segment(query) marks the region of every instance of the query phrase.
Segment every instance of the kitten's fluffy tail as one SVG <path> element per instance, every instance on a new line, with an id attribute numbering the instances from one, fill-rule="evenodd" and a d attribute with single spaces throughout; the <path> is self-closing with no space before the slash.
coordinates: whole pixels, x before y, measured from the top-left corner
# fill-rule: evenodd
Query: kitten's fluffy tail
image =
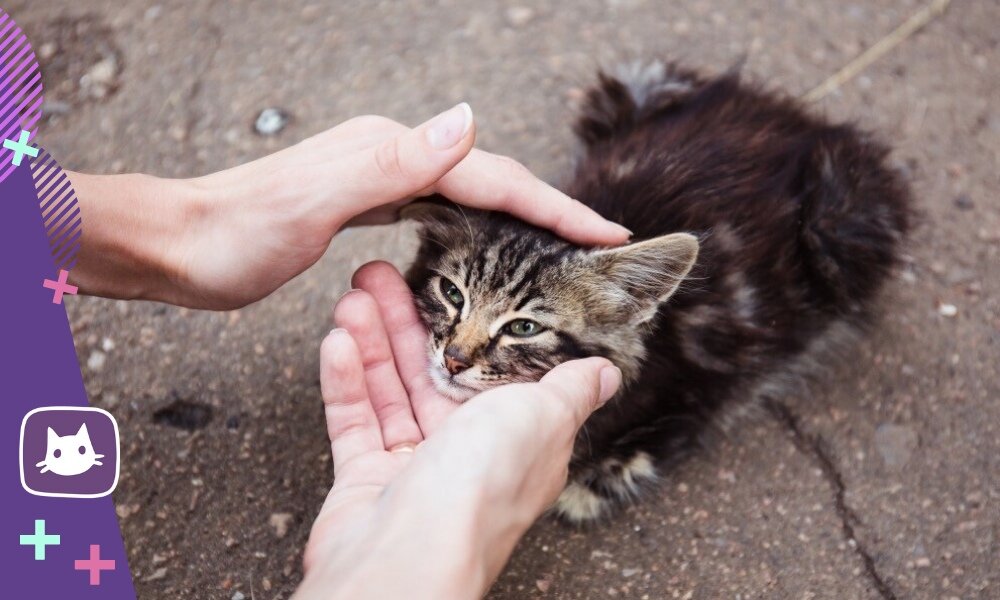
<path id="1" fill-rule="evenodd" d="M 887 148 L 849 126 L 815 128 L 818 133 L 803 136 L 798 145 L 788 148 L 796 195 L 801 200 L 801 224 L 800 237 L 806 266 L 837 312 L 854 313 L 861 312 L 888 273 L 899 261 L 902 240 L 910 227 L 914 211 L 908 187 L 899 175 L 886 166 Z M 622 64 L 611 74 L 601 71 L 598 83 L 588 91 L 573 129 L 588 148 L 681 108 L 715 83 L 738 82 L 739 65 L 716 79 L 703 79 L 693 72 L 662 60 Z"/>
<path id="2" fill-rule="evenodd" d="M 805 262 L 811 274 L 828 294 L 830 303 L 839 313 L 862 313 L 874 294 L 900 260 L 902 242 L 911 225 L 914 210 L 909 190 L 901 176 L 886 165 L 887 149 L 848 125 L 824 129 L 808 147 L 800 173 L 801 224 L 800 240 L 804 248 Z"/>
<path id="3" fill-rule="evenodd" d="M 679 103 L 702 85 L 703 81 L 694 71 L 683 69 L 671 63 L 656 60 L 647 62 L 637 61 L 620 65 L 612 73 L 600 72 L 598 84 L 589 90 L 580 108 L 580 115 L 573 129 L 581 140 L 589 146 L 614 135 L 628 130 L 645 119 L 669 109 Z"/>

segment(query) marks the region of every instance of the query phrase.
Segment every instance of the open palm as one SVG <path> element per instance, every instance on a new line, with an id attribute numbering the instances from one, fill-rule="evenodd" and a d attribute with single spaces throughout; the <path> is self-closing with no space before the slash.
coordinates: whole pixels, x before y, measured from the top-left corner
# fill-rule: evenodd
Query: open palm
<path id="1" fill-rule="evenodd" d="M 325 340 L 321 353 L 321 383 L 336 478 L 326 502 L 315 524 L 306 556 L 307 567 L 316 550 L 314 541 L 335 537 L 327 530 L 358 523 L 387 485 L 395 479 L 410 461 L 417 446 L 440 425 L 459 406 L 436 391 L 427 373 L 427 333 L 416 311 L 410 290 L 396 269 L 386 262 L 374 262 L 361 267 L 352 278 L 353 289 L 342 297 L 334 309 L 334 321 L 340 329 Z"/>

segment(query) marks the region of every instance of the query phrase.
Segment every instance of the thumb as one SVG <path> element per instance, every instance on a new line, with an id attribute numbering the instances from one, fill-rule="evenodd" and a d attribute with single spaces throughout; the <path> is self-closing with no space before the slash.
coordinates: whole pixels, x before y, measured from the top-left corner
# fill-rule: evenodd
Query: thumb
<path id="1" fill-rule="evenodd" d="M 354 199 L 352 209 L 355 214 L 385 204 L 413 196 L 433 184 L 465 157 L 473 147 L 475 134 L 473 114 L 468 104 L 463 102 L 422 124 L 378 145 L 356 153 L 342 163 L 346 181 L 352 182 L 349 197 Z"/>
<path id="2" fill-rule="evenodd" d="M 609 400 L 619 388 L 622 380 L 622 372 L 608 360 L 597 357 L 570 361 L 559 365 L 544 376 L 538 384 L 548 391 L 556 401 L 564 404 L 574 415 L 576 427 L 580 427 L 590 414 Z"/>

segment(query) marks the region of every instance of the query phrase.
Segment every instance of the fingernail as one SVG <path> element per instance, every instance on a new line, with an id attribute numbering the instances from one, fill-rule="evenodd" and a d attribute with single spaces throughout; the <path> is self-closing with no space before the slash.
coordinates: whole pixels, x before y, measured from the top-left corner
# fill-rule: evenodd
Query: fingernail
<path id="1" fill-rule="evenodd" d="M 614 227 L 616 228 L 618 232 L 626 235 L 629 242 L 634 235 L 634 234 L 631 230 L 617 223 L 613 223 Z"/>
<path id="2" fill-rule="evenodd" d="M 446 150 L 456 145 L 468 134 L 473 122 L 473 114 L 471 108 L 467 103 L 463 102 L 433 118 L 429 123 L 426 134 L 428 142 L 433 149 L 440 150 Z"/>
<path id="3" fill-rule="evenodd" d="M 338 327 L 333 329 L 329 332 L 327 337 L 330 337 L 335 335 L 346 334 L 348 333 L 346 329 Z"/>
<path id="4" fill-rule="evenodd" d="M 412 453 L 415 451 L 416 445 L 411 443 L 403 443 L 397 445 L 390 449 L 390 453 L 404 452 L 405 453 Z"/>
<path id="5" fill-rule="evenodd" d="M 611 365 L 605 367 L 601 370 L 599 375 L 600 385 L 599 405 L 603 406 L 617 391 L 622 381 L 622 372 L 618 367 Z"/>
<path id="6" fill-rule="evenodd" d="M 338 299 L 335 303 L 336 304 L 340 302 L 344 298 L 349 295 L 356 292 L 361 291 L 359 288 L 351 288 L 344 292 Z"/>

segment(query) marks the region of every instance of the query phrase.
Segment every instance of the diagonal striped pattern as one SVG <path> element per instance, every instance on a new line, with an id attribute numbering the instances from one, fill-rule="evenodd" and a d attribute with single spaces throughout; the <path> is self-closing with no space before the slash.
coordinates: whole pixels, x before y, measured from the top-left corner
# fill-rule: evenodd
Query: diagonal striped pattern
<path id="1" fill-rule="evenodd" d="M 45 229 L 49 242 L 51 254 L 57 270 L 69 271 L 75 266 L 82 232 L 82 221 L 78 202 L 71 183 L 65 173 L 55 160 L 42 148 L 39 155 L 31 163 L 31 170 Z"/>
<path id="2" fill-rule="evenodd" d="M 43 100 L 41 74 L 35 55 L 25 35 L 8 14 L 0 8 L 0 140 L 16 139 L 21 130 L 27 130 L 30 134 L 29 141 L 36 135 L 33 129 L 41 117 Z M 0 146 L 0 182 L 4 181 L 16 167 L 12 162 L 13 152 L 9 149 Z"/>

